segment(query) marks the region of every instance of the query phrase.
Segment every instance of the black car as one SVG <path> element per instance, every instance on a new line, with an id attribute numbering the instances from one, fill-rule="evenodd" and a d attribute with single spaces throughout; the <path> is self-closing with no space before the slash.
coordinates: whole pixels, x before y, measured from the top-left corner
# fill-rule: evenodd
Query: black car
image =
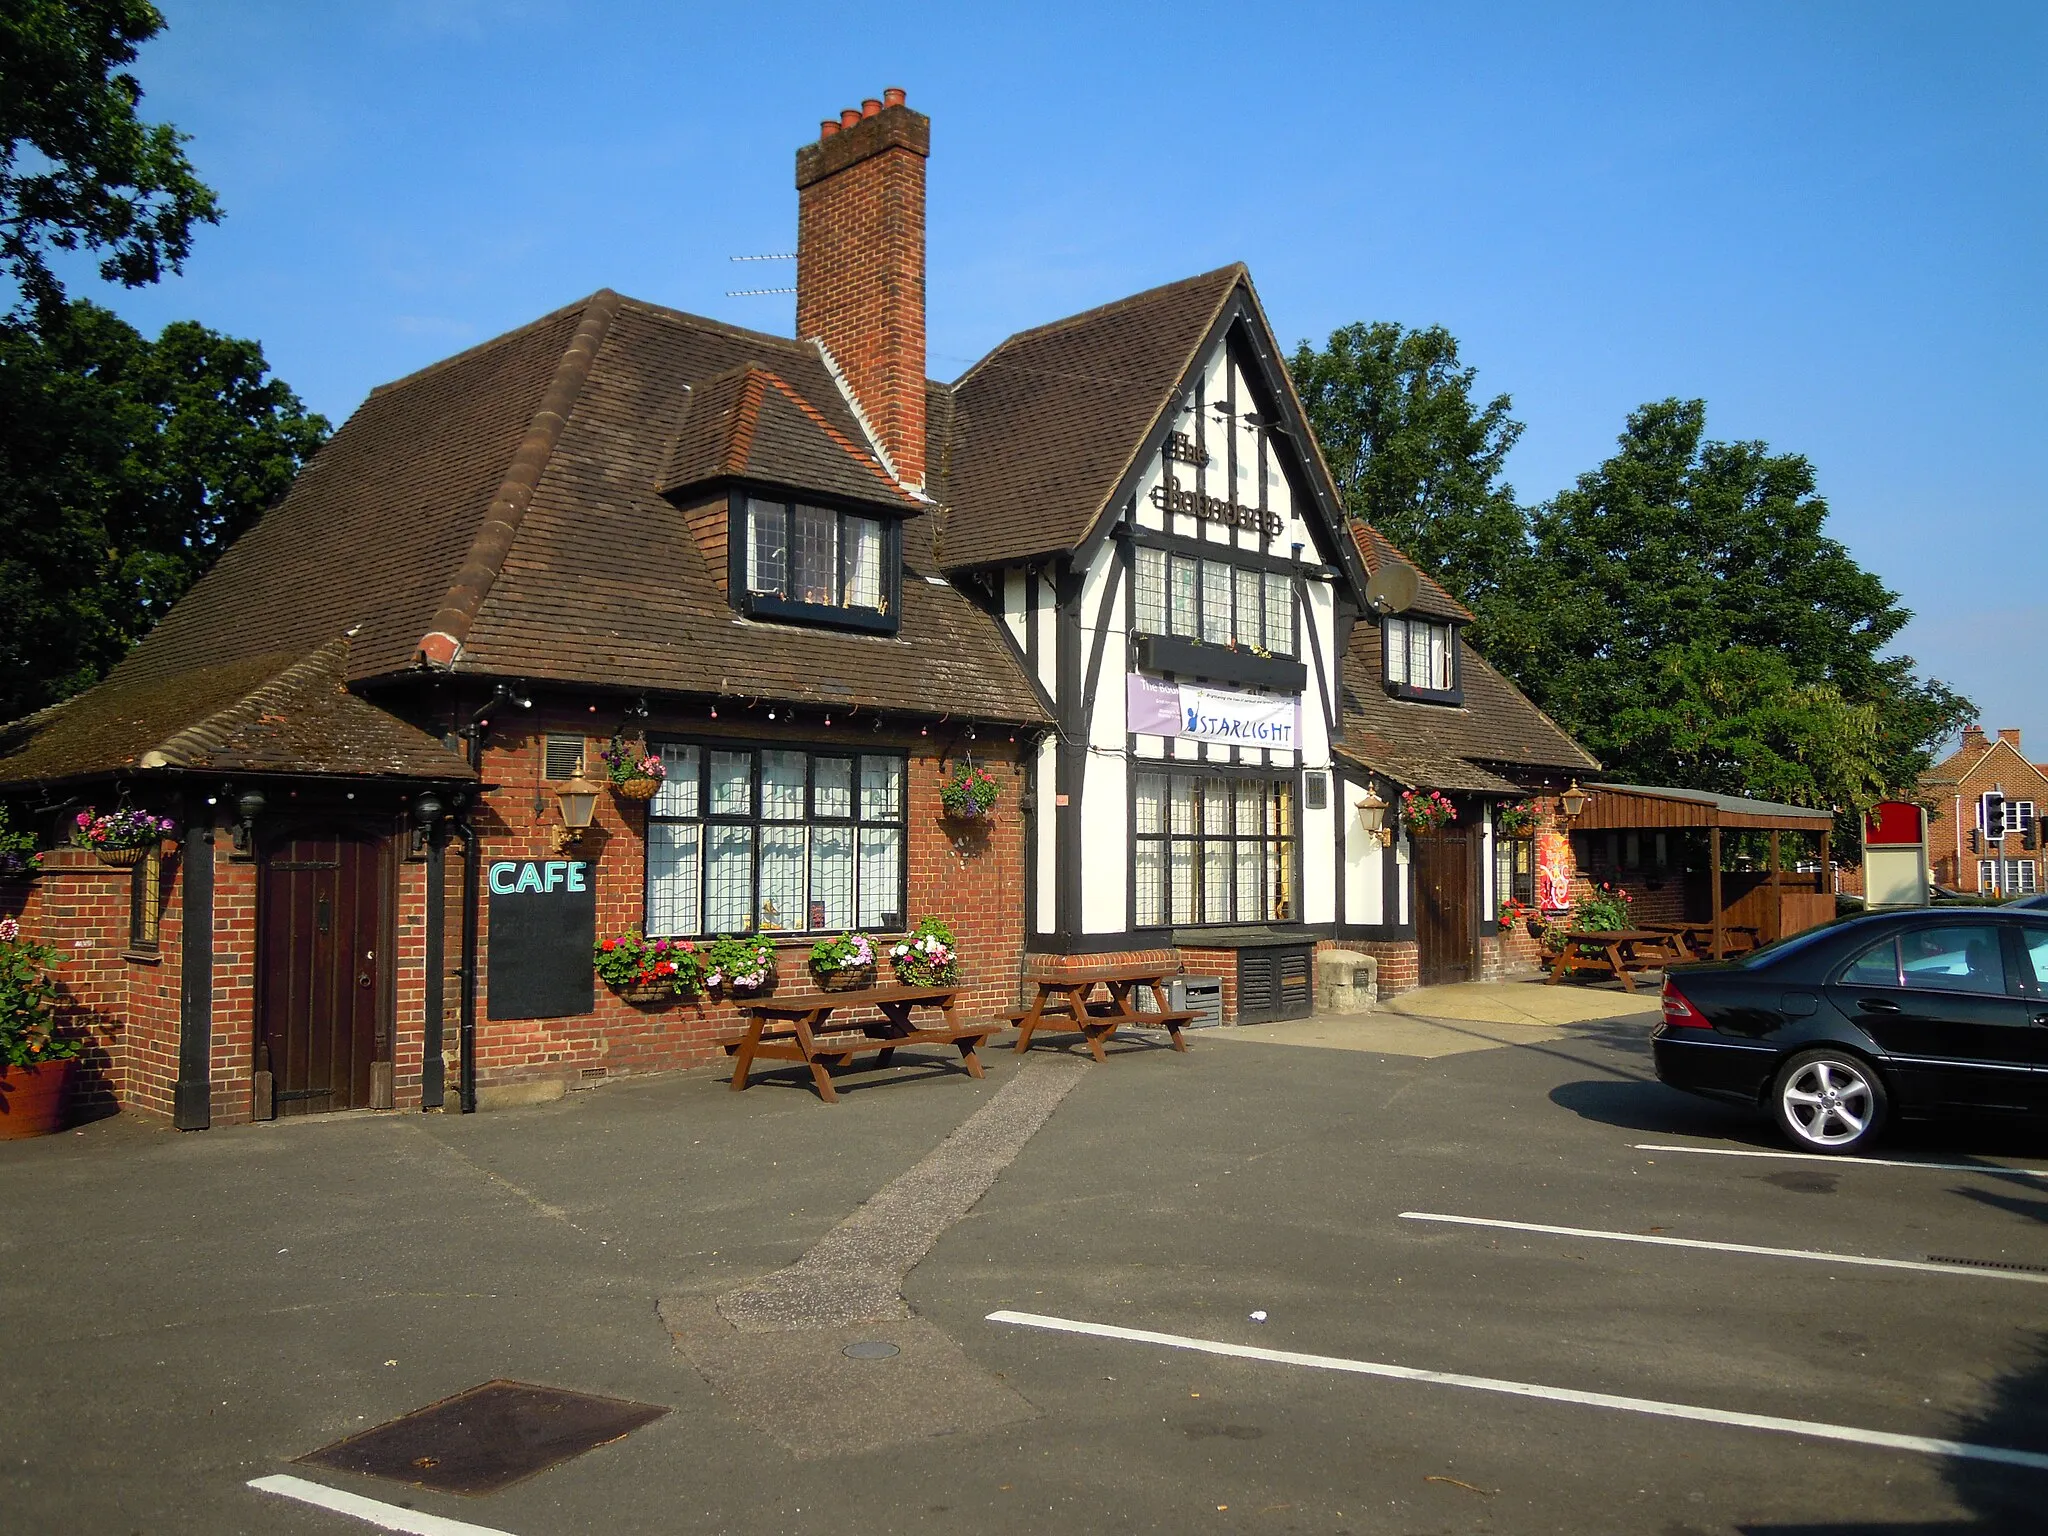
<path id="1" fill-rule="evenodd" d="M 2048 1113 L 2048 913 L 2006 908 L 1893 911 L 1846 918 L 1754 951 L 1738 960 L 1674 966 L 1667 972 L 1661 1021 L 1652 1038 L 1658 1076 L 1671 1086 L 1762 1108 L 1794 1144 L 1804 1150 L 1844 1153 L 1867 1147 L 1893 1115 L 1914 1118 L 1967 1113 Z"/>

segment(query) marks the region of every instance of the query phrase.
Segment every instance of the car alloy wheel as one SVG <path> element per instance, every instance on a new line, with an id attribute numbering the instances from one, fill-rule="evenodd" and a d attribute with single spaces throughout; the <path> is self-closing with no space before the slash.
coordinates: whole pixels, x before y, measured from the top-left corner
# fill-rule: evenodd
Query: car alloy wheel
<path id="1" fill-rule="evenodd" d="M 1779 1074 L 1774 1087 L 1774 1105 L 1779 1123 L 1795 1145 L 1826 1152 L 1848 1152 L 1873 1140 L 1885 1121 L 1888 1104 L 1883 1082 L 1868 1064 L 1845 1051 L 1821 1050 L 1804 1053 L 1792 1059 Z"/>

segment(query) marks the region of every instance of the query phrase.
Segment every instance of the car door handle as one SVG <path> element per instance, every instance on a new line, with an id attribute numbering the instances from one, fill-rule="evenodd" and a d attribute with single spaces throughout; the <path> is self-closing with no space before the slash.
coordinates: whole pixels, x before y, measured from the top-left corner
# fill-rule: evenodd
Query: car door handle
<path id="1" fill-rule="evenodd" d="M 1868 1013 L 1897 1013 L 1901 1011 L 1899 1004 L 1886 1000 L 1865 998 L 1859 1001 L 1859 1010 Z"/>

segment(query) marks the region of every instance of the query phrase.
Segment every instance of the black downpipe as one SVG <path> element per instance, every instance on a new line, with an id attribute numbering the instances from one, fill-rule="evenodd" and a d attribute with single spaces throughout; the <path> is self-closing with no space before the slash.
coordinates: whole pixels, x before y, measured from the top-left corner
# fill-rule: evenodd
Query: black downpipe
<path id="1" fill-rule="evenodd" d="M 212 1038 L 215 831 L 202 807 L 193 807 L 201 814 L 188 814 L 180 877 L 184 883 L 183 905 L 179 1064 L 174 1091 L 174 1124 L 179 1130 L 206 1129 L 210 1126 L 210 1073 Z"/>
<path id="2" fill-rule="evenodd" d="M 427 1110 L 443 1109 L 445 1102 L 444 1021 L 445 1002 L 445 843 L 439 825 L 426 828 L 425 944 L 427 959 L 424 981 L 424 1003 L 421 1108 Z"/>
<path id="3" fill-rule="evenodd" d="M 460 1114 L 476 1112 L 476 1013 L 479 948 L 480 870 L 481 842 L 471 820 L 468 807 L 454 819 L 455 829 L 464 841 L 461 989 L 459 1030 L 460 1058 L 458 1093 Z M 480 736 L 471 737 L 471 765 L 480 769 L 481 750 Z"/>

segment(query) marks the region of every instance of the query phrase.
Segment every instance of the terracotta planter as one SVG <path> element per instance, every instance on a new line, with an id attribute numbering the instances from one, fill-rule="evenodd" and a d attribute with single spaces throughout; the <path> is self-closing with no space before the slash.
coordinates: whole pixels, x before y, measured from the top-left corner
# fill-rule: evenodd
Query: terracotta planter
<path id="1" fill-rule="evenodd" d="M 148 846 L 127 848 L 102 848 L 93 850 L 101 863 L 112 867 L 131 868 L 142 862 L 151 850 Z"/>
<path id="2" fill-rule="evenodd" d="M 20 1139 L 53 1133 L 62 1129 L 69 1088 L 77 1067 L 76 1060 L 60 1060 L 32 1066 L 0 1066 L 0 1139 Z"/>
<path id="3" fill-rule="evenodd" d="M 865 966 L 845 967 L 827 971 L 814 971 L 813 975 L 820 990 L 830 992 L 861 990 L 873 985 L 877 974 L 876 968 L 873 964 Z"/>
<path id="4" fill-rule="evenodd" d="M 621 798 L 637 801 L 649 801 L 660 791 L 662 781 L 651 777 L 634 777 L 621 782 L 615 782 L 613 788 Z"/>

